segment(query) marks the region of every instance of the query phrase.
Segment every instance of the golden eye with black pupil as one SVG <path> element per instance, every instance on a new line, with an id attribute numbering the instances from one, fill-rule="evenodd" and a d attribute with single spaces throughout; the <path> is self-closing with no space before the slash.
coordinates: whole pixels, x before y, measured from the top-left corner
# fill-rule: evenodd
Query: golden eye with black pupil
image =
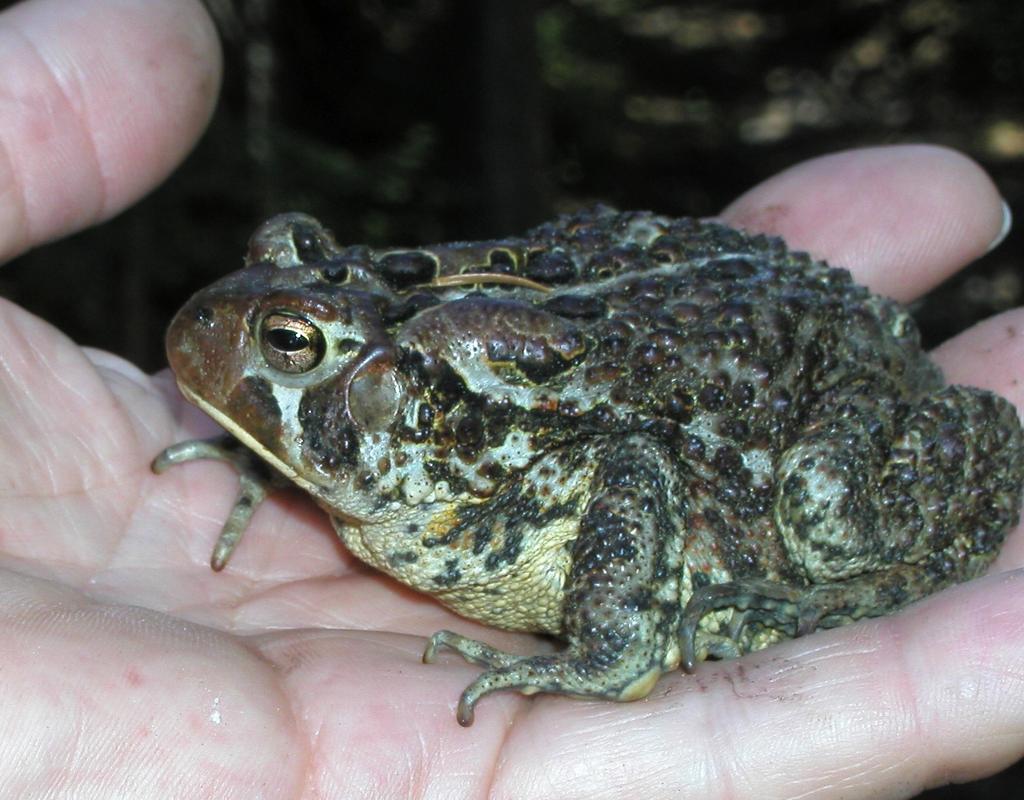
<path id="1" fill-rule="evenodd" d="M 261 322 L 259 340 L 262 354 L 270 366 L 283 372 L 294 374 L 307 372 L 315 367 L 323 358 L 325 351 L 324 337 L 319 329 L 305 318 L 277 312 L 267 315 Z"/>

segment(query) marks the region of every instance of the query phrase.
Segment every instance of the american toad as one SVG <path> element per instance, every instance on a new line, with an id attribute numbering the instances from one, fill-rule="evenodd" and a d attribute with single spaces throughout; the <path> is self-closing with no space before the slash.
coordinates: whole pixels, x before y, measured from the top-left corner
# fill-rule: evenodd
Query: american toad
<path id="1" fill-rule="evenodd" d="M 214 568 L 222 568 L 267 485 L 286 478 L 306 491 L 329 513 L 340 538 L 361 559 L 467 616 L 501 628 L 549 633 L 567 645 L 556 655 L 518 657 L 444 630 L 433 635 L 424 658 L 447 646 L 485 669 L 460 697 L 458 720 L 470 725 L 477 700 L 502 688 L 629 700 L 646 696 L 662 673 L 707 658 L 734 657 L 785 638 L 887 612 L 985 569 L 1019 514 L 1024 461 L 1020 423 L 1010 403 L 978 388 L 948 386 L 920 348 L 916 325 L 903 307 L 854 283 L 847 272 L 787 250 L 783 242 L 707 222 L 598 209 L 543 224 L 520 238 L 397 249 L 339 246 L 319 222 L 298 213 L 272 218 L 253 234 L 244 268 L 198 293 L 177 315 L 168 332 L 168 356 L 183 394 L 231 432 L 237 443 L 181 443 L 158 457 L 156 468 L 200 457 L 227 458 L 243 472 L 242 494 L 213 556 Z"/>

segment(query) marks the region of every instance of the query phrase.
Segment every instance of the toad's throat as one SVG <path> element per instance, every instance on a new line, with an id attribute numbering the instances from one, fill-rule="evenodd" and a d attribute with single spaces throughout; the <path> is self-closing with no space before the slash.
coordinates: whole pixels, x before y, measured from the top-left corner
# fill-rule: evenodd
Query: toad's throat
<path id="1" fill-rule="evenodd" d="M 218 408 L 212 405 L 189 387 L 179 381 L 178 386 L 185 399 L 196 406 L 237 439 L 290 481 L 316 498 L 322 498 L 327 492 L 324 487 L 305 478 L 296 469 L 269 450 L 265 446 Z M 366 524 L 367 520 L 339 510 L 333 503 L 329 513 L 338 517 L 348 525 L 359 527 Z"/>

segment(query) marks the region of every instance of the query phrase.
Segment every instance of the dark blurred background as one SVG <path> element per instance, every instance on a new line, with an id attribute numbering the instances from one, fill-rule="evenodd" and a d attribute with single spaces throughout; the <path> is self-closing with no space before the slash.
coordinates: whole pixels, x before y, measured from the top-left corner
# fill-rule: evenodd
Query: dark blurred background
<path id="1" fill-rule="evenodd" d="M 562 211 L 595 201 L 678 214 L 711 215 L 749 186 L 798 161 L 843 148 L 901 142 L 935 142 L 965 151 L 986 167 L 1021 220 L 1024 216 L 1024 2 L 1014 0 L 841 0 L 837 2 L 739 2 L 669 3 L 650 0 L 304 0 L 206 0 L 222 34 L 226 59 L 224 94 L 211 127 L 191 157 L 161 189 L 110 223 L 25 255 L 0 271 L 0 293 L 18 301 L 85 343 L 118 352 L 151 371 L 163 366 L 162 332 L 173 311 L 194 291 L 240 265 L 245 239 L 260 220 L 281 210 L 305 210 L 323 219 L 343 243 L 408 243 L 510 235 Z M 928 342 L 934 344 L 984 317 L 1022 303 L 1024 220 L 1000 247 L 914 307 Z M 1019 797 L 1024 775 L 1019 766 L 990 780 L 926 793 L 928 799 Z"/>

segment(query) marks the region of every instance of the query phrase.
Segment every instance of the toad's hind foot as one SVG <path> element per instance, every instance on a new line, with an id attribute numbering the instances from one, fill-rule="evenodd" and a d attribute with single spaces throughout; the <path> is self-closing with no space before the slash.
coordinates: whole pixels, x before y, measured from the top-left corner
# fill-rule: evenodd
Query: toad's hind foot
<path id="1" fill-rule="evenodd" d="M 861 619 L 889 614 L 953 581 L 951 577 L 938 577 L 940 553 L 920 564 L 897 564 L 880 571 L 836 582 L 800 587 L 764 580 L 742 580 L 710 585 L 695 591 L 685 607 L 679 622 L 681 665 L 686 672 L 692 672 L 703 655 L 734 657 L 761 648 L 773 640 L 763 638 L 760 643 L 750 630 L 756 622 L 758 630 L 773 629 L 786 638 L 800 637 L 821 629 L 836 627 Z M 709 635 L 700 650 L 697 643 L 701 620 L 708 614 L 727 609 L 736 612 L 726 635 Z"/>
<path id="2" fill-rule="evenodd" d="M 682 670 L 693 673 L 700 658 L 697 648 L 697 637 L 702 618 L 713 612 L 728 609 L 734 610 L 734 623 L 726 636 L 708 645 L 709 655 L 728 657 L 740 656 L 744 651 L 745 632 L 754 615 L 758 621 L 773 623 L 773 627 L 793 628 L 788 635 L 795 636 L 812 631 L 819 615 L 801 601 L 804 596 L 798 589 L 779 583 L 761 580 L 747 580 L 708 585 L 694 592 L 680 617 L 679 632 Z"/>
<path id="3" fill-rule="evenodd" d="M 482 642 L 461 635 L 448 630 L 440 630 L 432 636 L 422 656 L 423 663 L 430 664 L 436 661 L 437 653 L 440 648 L 447 647 L 463 656 L 468 662 L 491 668 L 498 668 L 508 666 L 515 662 L 519 657 L 496 649 Z"/>
<path id="4" fill-rule="evenodd" d="M 433 663 L 440 647 L 448 647 L 470 662 L 488 667 L 461 694 L 457 709 L 457 720 L 464 728 L 473 724 L 475 704 L 484 696 L 499 690 L 515 690 L 525 695 L 543 692 L 583 698 L 592 697 L 621 701 L 638 700 L 648 695 L 662 673 L 660 665 L 654 664 L 645 670 L 637 671 L 635 663 L 623 663 L 620 667 L 592 664 L 584 653 L 571 649 L 553 655 L 521 656 L 503 652 L 483 643 L 443 629 L 432 636 L 423 656 L 424 663 Z"/>

